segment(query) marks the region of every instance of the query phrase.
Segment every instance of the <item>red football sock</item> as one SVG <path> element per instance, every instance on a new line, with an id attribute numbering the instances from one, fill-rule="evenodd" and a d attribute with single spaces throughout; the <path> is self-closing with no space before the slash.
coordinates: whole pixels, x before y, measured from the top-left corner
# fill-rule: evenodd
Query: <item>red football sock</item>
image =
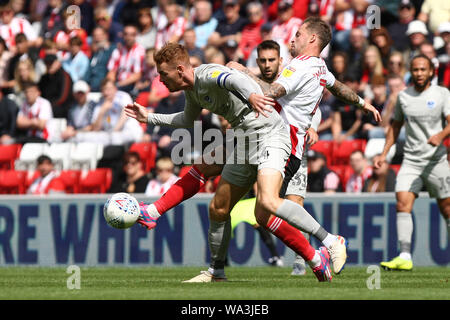
<path id="1" fill-rule="evenodd" d="M 303 257 L 305 261 L 311 261 L 315 254 L 315 250 L 310 244 L 300 231 L 285 221 L 275 216 L 268 222 L 266 227 L 267 229 L 286 244 L 290 248 L 295 252 Z"/>
<path id="2" fill-rule="evenodd" d="M 202 188 L 206 181 L 204 176 L 194 165 L 188 173 L 187 173 L 173 185 L 162 195 L 160 199 L 153 203 L 155 206 L 159 214 L 163 214 L 167 211 L 176 206 L 185 200 L 190 198 L 197 193 Z"/>

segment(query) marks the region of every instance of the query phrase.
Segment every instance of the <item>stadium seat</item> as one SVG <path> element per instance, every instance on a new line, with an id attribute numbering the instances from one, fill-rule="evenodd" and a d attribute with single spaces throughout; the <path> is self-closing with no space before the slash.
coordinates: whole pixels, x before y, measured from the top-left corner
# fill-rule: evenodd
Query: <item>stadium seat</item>
<path id="1" fill-rule="evenodd" d="M 391 163 L 390 168 L 394 170 L 396 174 L 397 175 L 400 169 L 401 165 L 399 164 L 392 164 Z"/>
<path id="2" fill-rule="evenodd" d="M 25 143 L 21 149 L 19 158 L 15 162 L 15 170 L 23 171 L 22 170 L 34 171 L 36 167 L 36 161 L 38 157 L 46 153 L 48 147 L 48 143 L 36 143 Z"/>
<path id="3" fill-rule="evenodd" d="M 110 187 L 112 180 L 112 169 L 108 168 L 97 168 L 97 169 L 86 171 L 88 172 L 82 172 L 80 177 L 79 188 L 79 193 L 106 193 Z"/>
<path id="4" fill-rule="evenodd" d="M 375 156 L 382 153 L 385 143 L 385 138 L 374 138 L 368 140 L 365 149 L 364 153 L 366 158 L 370 160 Z M 396 145 L 394 144 L 390 149 L 387 157 L 387 161 L 390 163 L 396 152 Z"/>
<path id="5" fill-rule="evenodd" d="M 22 149 L 22 145 L 20 144 L 12 144 L 8 145 L 0 145 L 0 169 L 14 169 L 15 160 L 19 158 L 21 149 Z"/>
<path id="6" fill-rule="evenodd" d="M 331 165 L 345 165 L 349 164 L 349 159 L 352 152 L 359 150 L 364 153 L 366 145 L 366 140 L 362 139 L 356 139 L 352 140 L 346 140 L 340 143 L 333 142 L 332 161 Z"/>
<path id="7" fill-rule="evenodd" d="M 97 162 L 102 158 L 103 154 L 103 145 L 98 143 L 90 142 L 79 142 L 81 143 L 76 143 L 71 152 L 71 157 L 70 155 L 71 160 L 70 169 L 75 170 L 93 170 L 97 168 Z"/>
<path id="8" fill-rule="evenodd" d="M 6 170 L 0 170 L 0 194 L 26 194 L 25 181 L 27 173 L 26 171 Z"/>
<path id="9" fill-rule="evenodd" d="M 79 185 L 81 173 L 81 171 L 75 170 L 64 170 L 60 172 L 59 177 L 61 179 L 65 186 L 65 192 L 68 193 L 79 193 Z"/>
<path id="10" fill-rule="evenodd" d="M 310 149 L 321 153 L 326 157 L 327 161 L 327 166 L 331 166 L 333 148 L 333 144 L 334 142 L 330 140 L 320 140 L 312 146 L 311 145 Z"/>
<path id="11" fill-rule="evenodd" d="M 58 142 L 62 142 L 63 140 L 61 136 L 62 133 L 66 130 L 67 126 L 67 119 L 63 118 L 54 118 L 47 120 L 46 127 L 46 128 L 49 135 L 46 140 L 50 143 Z"/>
<path id="12" fill-rule="evenodd" d="M 66 143 L 63 142 L 59 143 L 51 143 L 47 149 L 46 153 L 53 161 L 55 165 L 55 170 L 67 170 L 70 168 L 71 158 L 71 153 L 75 146 L 73 143 Z"/>
<path id="13" fill-rule="evenodd" d="M 148 173 L 152 169 L 155 167 L 157 152 L 157 144 L 154 142 L 142 142 L 138 143 L 134 143 L 130 146 L 129 151 L 133 151 L 138 153 L 140 156 L 143 163 L 143 167 L 145 172 Z"/>

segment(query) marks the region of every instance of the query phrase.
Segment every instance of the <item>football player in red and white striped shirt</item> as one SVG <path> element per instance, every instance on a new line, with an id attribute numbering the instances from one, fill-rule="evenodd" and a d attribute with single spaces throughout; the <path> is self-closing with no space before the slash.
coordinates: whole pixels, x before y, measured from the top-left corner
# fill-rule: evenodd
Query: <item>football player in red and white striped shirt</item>
<path id="1" fill-rule="evenodd" d="M 139 44 L 138 44 L 136 40 L 138 32 L 137 27 L 133 25 L 126 25 L 123 30 L 124 46 L 118 46 L 113 52 L 107 66 L 108 70 L 107 78 L 113 80 L 118 88 L 123 91 L 131 91 L 136 83 L 141 79 L 145 55 L 145 48 Z"/>

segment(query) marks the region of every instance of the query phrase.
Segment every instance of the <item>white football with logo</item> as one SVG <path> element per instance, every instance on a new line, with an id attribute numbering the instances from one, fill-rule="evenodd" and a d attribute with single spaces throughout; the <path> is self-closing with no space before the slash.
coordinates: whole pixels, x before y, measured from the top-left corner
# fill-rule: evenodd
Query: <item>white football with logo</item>
<path id="1" fill-rule="evenodd" d="M 139 217 L 140 213 L 140 209 L 139 204 L 136 198 L 127 193 L 117 193 L 111 196 L 105 203 L 103 212 L 106 222 L 111 226 L 118 229 L 125 229 L 130 227 L 135 224 Z"/>

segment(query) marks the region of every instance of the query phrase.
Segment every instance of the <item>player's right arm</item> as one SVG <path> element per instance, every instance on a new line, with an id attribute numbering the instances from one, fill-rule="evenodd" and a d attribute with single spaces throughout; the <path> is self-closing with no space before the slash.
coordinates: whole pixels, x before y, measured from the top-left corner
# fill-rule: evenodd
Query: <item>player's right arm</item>
<path id="1" fill-rule="evenodd" d="M 176 113 L 170 114 L 164 114 L 150 113 L 147 108 L 135 102 L 133 104 L 129 104 L 125 106 L 125 111 L 126 115 L 137 120 L 138 121 L 143 123 L 147 123 L 153 125 L 162 125 L 174 127 L 179 128 L 188 128 L 193 126 L 195 120 L 199 115 L 201 111 L 201 107 L 191 106 L 187 103 L 185 107 L 184 111 Z"/>

